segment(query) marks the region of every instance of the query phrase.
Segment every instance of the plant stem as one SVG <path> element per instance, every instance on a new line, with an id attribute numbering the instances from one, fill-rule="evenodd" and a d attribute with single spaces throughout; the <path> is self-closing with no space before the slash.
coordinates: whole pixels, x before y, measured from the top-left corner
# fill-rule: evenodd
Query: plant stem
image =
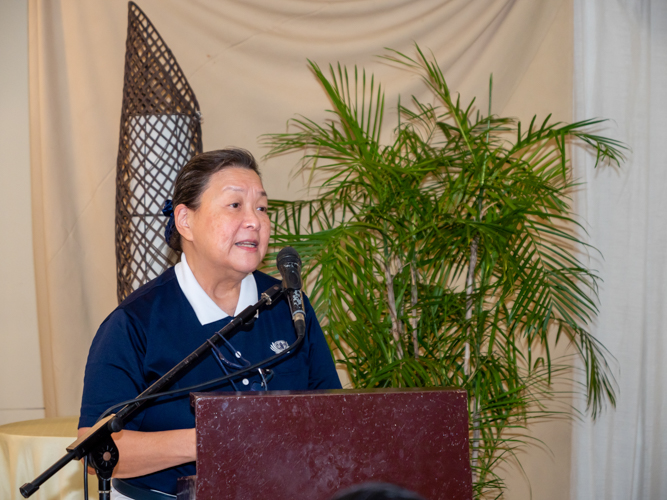
<path id="1" fill-rule="evenodd" d="M 415 360 L 419 360 L 419 347 L 417 327 L 419 319 L 416 314 L 416 306 L 418 302 L 418 289 L 417 285 L 418 281 L 417 269 L 414 260 L 410 263 L 411 277 L 411 298 L 412 312 L 413 316 L 410 317 L 410 322 L 412 329 L 412 335 L 414 355 Z"/>
<path id="2" fill-rule="evenodd" d="M 393 276 L 391 274 L 389 261 L 385 257 L 384 264 L 385 280 L 387 291 L 387 296 L 388 306 L 390 314 L 392 326 L 392 333 L 396 348 L 398 358 L 403 359 L 404 355 L 401 340 L 401 325 L 397 315 Z"/>
<path id="3" fill-rule="evenodd" d="M 471 463 L 473 483 L 477 483 L 480 478 L 477 471 L 477 466 L 479 459 L 479 453 L 481 433 L 480 428 L 480 417 L 478 405 L 478 398 L 474 396 L 471 399 L 473 409 L 472 414 L 472 426 L 473 430 L 472 439 L 472 448 Z M 466 321 L 472 319 L 472 312 L 473 304 L 472 295 L 474 287 L 474 280 L 479 241 L 479 234 L 475 234 L 471 246 L 471 251 L 470 262 L 466 284 Z M 487 158 L 482 162 L 482 167 L 480 187 L 480 193 L 477 200 L 477 222 L 481 221 L 482 217 Z M 489 139 L 491 116 L 492 88 L 493 78 L 491 74 L 489 88 L 489 98 L 486 136 L 485 140 L 488 146 Z M 467 377 L 470 373 L 470 344 L 466 343 L 466 348 L 464 369 Z M 467 338 L 472 338 L 472 324 L 469 329 L 471 335 Z"/>
<path id="4" fill-rule="evenodd" d="M 468 323 L 469 334 L 465 344 L 464 363 L 464 373 L 467 378 L 470 374 L 470 339 L 472 336 L 472 326 L 470 322 L 472 318 L 473 302 L 472 296 L 474 287 L 474 282 L 475 270 L 477 262 L 477 257 L 479 238 L 478 234 L 473 237 L 470 249 L 470 259 L 466 282 L 466 310 L 465 315 L 466 323 Z"/>
<path id="5" fill-rule="evenodd" d="M 472 425 L 473 429 L 472 444 L 472 449 L 471 464 L 472 468 L 473 482 L 476 483 L 479 478 L 477 472 L 477 464 L 479 457 L 480 427 L 480 417 L 477 405 L 477 399 L 473 397 L 473 405 L 474 409 L 472 413 Z"/>

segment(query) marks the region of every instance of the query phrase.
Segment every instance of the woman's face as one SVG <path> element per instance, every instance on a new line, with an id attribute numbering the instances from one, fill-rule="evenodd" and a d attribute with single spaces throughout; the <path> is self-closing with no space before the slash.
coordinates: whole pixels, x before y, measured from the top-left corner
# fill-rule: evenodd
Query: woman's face
<path id="1" fill-rule="evenodd" d="M 189 262 L 193 256 L 201 267 L 218 268 L 224 272 L 232 272 L 235 278 L 242 279 L 260 265 L 267 251 L 270 232 L 270 222 L 267 212 L 268 198 L 259 177 L 254 171 L 240 168 L 229 167 L 214 174 L 210 177 L 206 190 L 202 193 L 200 207 L 196 210 L 187 210 L 187 226 L 189 230 L 182 236 L 191 243 L 187 249 L 195 253 L 192 257 L 186 252 Z"/>

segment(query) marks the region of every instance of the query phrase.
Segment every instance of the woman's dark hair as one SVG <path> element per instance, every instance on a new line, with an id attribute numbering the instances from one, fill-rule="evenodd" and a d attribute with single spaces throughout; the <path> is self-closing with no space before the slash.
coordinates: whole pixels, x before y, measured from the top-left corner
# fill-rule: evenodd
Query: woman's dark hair
<path id="1" fill-rule="evenodd" d="M 260 173 L 257 164 L 252 154 L 246 150 L 239 148 L 226 148 L 224 149 L 201 153 L 191 158 L 178 174 L 174 184 L 174 189 L 172 201 L 172 205 L 175 209 L 178 205 L 183 204 L 190 209 L 195 210 L 199 208 L 202 194 L 206 189 L 212 175 L 227 168 L 240 168 L 254 171 L 260 177 Z M 170 247 L 178 252 L 182 252 L 181 239 L 179 232 L 174 228 L 170 235 L 168 243 Z M 173 216 L 168 223 L 173 223 Z"/>
<path id="2" fill-rule="evenodd" d="M 366 483 L 354 486 L 339 492 L 329 500 L 425 500 L 420 495 L 390 483 Z"/>

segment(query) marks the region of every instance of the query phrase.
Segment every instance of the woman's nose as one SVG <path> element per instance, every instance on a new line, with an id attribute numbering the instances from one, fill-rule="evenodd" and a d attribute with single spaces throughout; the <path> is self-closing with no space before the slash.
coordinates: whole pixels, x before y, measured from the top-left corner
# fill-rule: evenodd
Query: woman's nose
<path id="1" fill-rule="evenodd" d="M 255 208 L 251 208 L 246 211 L 245 224 L 245 228 L 259 229 L 260 225 L 260 220 Z"/>

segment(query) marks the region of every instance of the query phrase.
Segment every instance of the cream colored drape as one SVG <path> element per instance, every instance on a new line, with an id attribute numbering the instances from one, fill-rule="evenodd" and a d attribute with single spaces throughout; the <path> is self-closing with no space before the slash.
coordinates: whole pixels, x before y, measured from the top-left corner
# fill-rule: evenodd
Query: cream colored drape
<path id="1" fill-rule="evenodd" d="M 316 119 L 324 117 L 328 102 L 307 68 L 307 57 L 323 65 L 339 62 L 364 66 L 384 83 L 390 103 L 400 92 L 405 98 L 422 89 L 417 77 L 405 70 L 387 65 L 376 58 L 386 46 L 410 53 L 413 41 L 433 51 L 454 88 L 468 98 L 478 95 L 481 109 L 486 109 L 489 73 L 494 73 L 494 110 L 501 113 L 523 78 L 553 21 L 561 1 L 412 1 L 408 0 L 358 1 L 203 1 L 150 0 L 138 2 L 168 43 L 198 96 L 204 116 L 203 134 L 205 150 L 237 144 L 262 156 L 257 140 L 259 134 L 284 131 L 286 120 L 298 113 Z M 31 0 L 30 9 L 31 140 L 35 245 L 39 316 L 47 415 L 64 415 L 78 412 L 82 373 L 88 347 L 96 328 L 115 305 L 114 209 L 115 169 L 120 114 L 127 7 L 126 1 L 91 2 L 87 1 Z M 280 158 L 263 164 L 264 177 L 270 197 L 295 197 L 300 184 L 287 182 L 296 158 Z"/>
<path id="2" fill-rule="evenodd" d="M 404 101 L 423 88 L 417 76 L 377 59 L 388 47 L 412 54 L 414 41 L 435 54 L 452 88 L 460 91 L 466 101 L 477 95 L 480 109 L 486 110 L 489 74 L 494 73 L 494 112 L 515 114 L 528 119 L 535 113 L 553 112 L 560 119 L 570 120 L 571 50 L 571 13 L 569 0 L 358 0 L 354 1 L 280 0 L 137 0 L 178 59 L 199 100 L 204 117 L 203 134 L 205 150 L 231 145 L 245 147 L 260 157 L 265 154 L 256 141 L 261 134 L 285 131 L 286 120 L 299 114 L 318 120 L 323 119 L 329 103 L 306 66 L 308 57 L 323 66 L 337 62 L 364 67 L 383 83 L 391 107 L 400 92 Z M 41 349 L 47 416 L 78 414 L 86 354 L 98 325 L 115 306 L 114 208 L 116 155 L 118 143 L 126 29 L 127 5 L 124 0 L 29 0 L 31 148 L 35 259 Z M 263 162 L 264 183 L 271 198 L 294 198 L 300 195 L 301 179 L 288 180 L 297 157 L 287 156 Z M 386 133 L 394 125 L 389 112 Z"/>

